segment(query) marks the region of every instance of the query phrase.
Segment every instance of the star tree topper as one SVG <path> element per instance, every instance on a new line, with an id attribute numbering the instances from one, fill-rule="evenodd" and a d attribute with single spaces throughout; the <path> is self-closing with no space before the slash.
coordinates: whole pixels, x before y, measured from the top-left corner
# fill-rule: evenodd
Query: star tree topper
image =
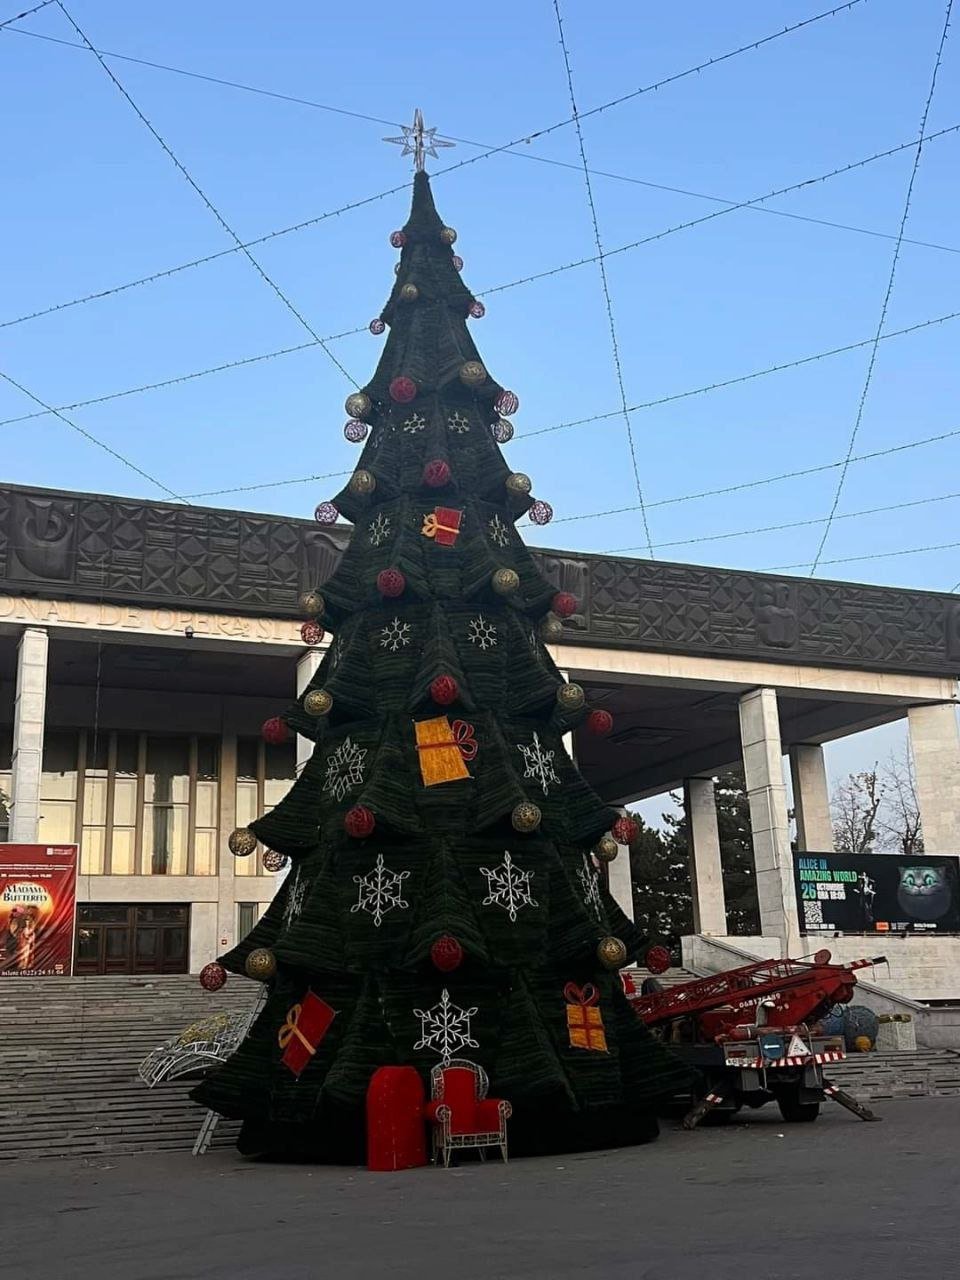
<path id="1" fill-rule="evenodd" d="M 401 156 L 414 155 L 415 171 L 422 172 L 425 166 L 425 157 L 437 158 L 437 148 L 456 146 L 453 142 L 435 136 L 437 132 L 436 127 L 430 128 L 425 127 L 422 111 L 418 107 L 414 113 L 413 126 L 402 126 L 402 136 L 384 138 L 384 141 L 402 146 Z"/>

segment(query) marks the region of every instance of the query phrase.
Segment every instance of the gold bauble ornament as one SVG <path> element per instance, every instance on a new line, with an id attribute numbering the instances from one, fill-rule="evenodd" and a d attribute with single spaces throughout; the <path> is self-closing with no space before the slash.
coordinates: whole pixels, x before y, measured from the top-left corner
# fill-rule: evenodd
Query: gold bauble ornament
<path id="1" fill-rule="evenodd" d="M 352 494 L 360 496 L 368 496 L 374 492 L 377 486 L 376 477 L 369 471 L 365 469 L 358 469 L 351 476 L 348 487 Z"/>
<path id="2" fill-rule="evenodd" d="M 441 229 L 440 236 L 441 242 L 451 247 L 457 240 L 457 232 L 453 227 L 445 226 Z"/>
<path id="3" fill-rule="evenodd" d="M 556 643 L 562 638 L 564 630 L 562 621 L 553 613 L 548 613 L 540 623 L 539 632 L 540 639 L 545 643 Z"/>
<path id="4" fill-rule="evenodd" d="M 231 853 L 238 857 L 248 856 L 256 850 L 258 843 L 257 838 L 253 831 L 246 827 L 240 827 L 233 830 L 228 838 L 228 847 Z"/>
<path id="5" fill-rule="evenodd" d="M 416 285 L 412 283 L 406 283 L 401 287 L 399 297 L 406 302 L 413 302 L 417 300 L 419 296 L 419 291 Z"/>
<path id="6" fill-rule="evenodd" d="M 505 479 L 505 488 L 510 496 L 516 498 L 524 498 L 529 495 L 532 489 L 532 482 L 529 476 L 523 473 L 512 473 Z"/>
<path id="7" fill-rule="evenodd" d="M 299 606 L 302 613 L 311 618 L 316 618 L 323 615 L 325 608 L 325 602 L 323 596 L 315 590 L 308 590 L 299 596 Z"/>
<path id="8" fill-rule="evenodd" d="M 464 385 L 471 387 L 479 386 L 487 380 L 487 371 L 480 361 L 466 361 L 459 370 L 459 378 Z"/>
<path id="9" fill-rule="evenodd" d="M 612 862 L 618 856 L 619 846 L 616 840 L 610 834 L 604 834 L 594 847 L 593 852 L 596 858 L 602 862 Z"/>
<path id="10" fill-rule="evenodd" d="M 540 824 L 542 816 L 540 809 L 533 803 L 526 800 L 516 805 L 511 814 L 511 822 L 514 829 L 522 833 L 529 833 L 536 830 Z"/>
<path id="11" fill-rule="evenodd" d="M 573 683 L 567 683 L 559 686 L 556 695 L 556 700 L 561 709 L 568 712 L 579 710 L 585 704 L 585 694 L 583 689 L 580 685 Z"/>
<path id="12" fill-rule="evenodd" d="M 497 594 L 506 596 L 515 592 L 520 584 L 519 576 L 515 570 L 505 567 L 501 567 L 494 572 L 491 579 L 492 588 Z"/>
<path id="13" fill-rule="evenodd" d="M 333 697 L 326 689 L 316 689 L 308 692 L 303 699 L 303 709 L 309 716 L 320 717 L 328 714 L 333 707 Z"/>
<path id="14" fill-rule="evenodd" d="M 604 967 L 609 970 L 618 970 L 626 964 L 627 958 L 627 948 L 619 938 L 611 935 L 601 939 L 596 948 L 597 958 Z"/>
<path id="15" fill-rule="evenodd" d="M 372 402 L 369 396 L 363 392 L 356 392 L 346 397 L 345 408 L 348 417 L 365 421 L 372 409 Z"/>
<path id="16" fill-rule="evenodd" d="M 275 975 L 277 970 L 277 962 L 274 953 L 267 948 L 259 947 L 250 952 L 245 961 L 245 972 L 249 978 L 259 981 L 267 981 Z"/>

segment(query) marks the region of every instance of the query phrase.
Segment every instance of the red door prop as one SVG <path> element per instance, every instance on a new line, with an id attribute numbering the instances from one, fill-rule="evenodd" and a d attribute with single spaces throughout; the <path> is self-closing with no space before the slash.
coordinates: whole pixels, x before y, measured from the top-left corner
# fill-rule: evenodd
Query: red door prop
<path id="1" fill-rule="evenodd" d="M 76 897 L 77 845 L 0 844 L 0 977 L 66 976 L 72 974 Z"/>
<path id="2" fill-rule="evenodd" d="M 424 1123 L 424 1087 L 418 1072 L 413 1067 L 382 1067 L 373 1074 L 367 1093 L 366 1107 L 368 1168 L 372 1171 L 394 1171 L 427 1165 Z"/>

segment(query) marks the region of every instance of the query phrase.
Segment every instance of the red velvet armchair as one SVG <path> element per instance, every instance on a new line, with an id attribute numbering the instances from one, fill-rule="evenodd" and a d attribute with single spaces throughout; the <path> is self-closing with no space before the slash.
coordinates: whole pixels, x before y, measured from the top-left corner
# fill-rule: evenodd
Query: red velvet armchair
<path id="1" fill-rule="evenodd" d="M 442 1158 L 445 1167 L 449 1167 L 451 1152 L 456 1149 L 477 1148 L 481 1158 L 485 1159 L 485 1148 L 497 1146 L 504 1162 L 508 1160 L 506 1123 L 512 1112 L 511 1104 L 505 1100 L 487 1098 L 488 1078 L 480 1066 L 464 1059 L 454 1059 L 447 1065 L 437 1065 L 431 1072 L 431 1100 L 425 1108 L 425 1114 L 431 1125 L 433 1142 L 433 1157 L 436 1163 Z"/>

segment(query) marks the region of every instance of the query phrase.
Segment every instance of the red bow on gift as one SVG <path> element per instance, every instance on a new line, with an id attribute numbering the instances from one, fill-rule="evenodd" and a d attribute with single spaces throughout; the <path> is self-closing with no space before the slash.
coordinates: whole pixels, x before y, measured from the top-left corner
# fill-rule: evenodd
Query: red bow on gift
<path id="1" fill-rule="evenodd" d="M 590 982 L 582 988 L 571 982 L 564 987 L 564 996 L 567 1002 L 585 1007 L 596 1005 L 599 999 L 599 994 L 595 986 Z"/>
<path id="2" fill-rule="evenodd" d="M 478 750 L 478 744 L 475 739 L 475 727 L 471 724 L 462 720 L 454 720 L 450 726 L 453 737 L 453 744 L 449 741 L 418 743 L 418 751 L 424 751 L 447 748 L 453 745 L 457 746 L 463 759 L 470 762 L 476 757 Z"/>

